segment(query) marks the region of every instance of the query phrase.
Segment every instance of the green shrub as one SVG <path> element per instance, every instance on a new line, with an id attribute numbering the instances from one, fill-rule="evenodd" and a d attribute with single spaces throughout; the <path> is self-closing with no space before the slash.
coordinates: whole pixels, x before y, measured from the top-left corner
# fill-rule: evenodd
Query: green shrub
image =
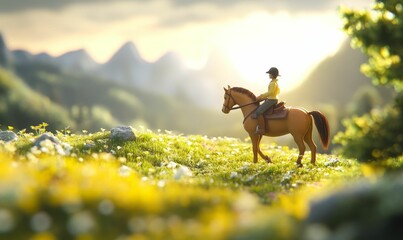
<path id="1" fill-rule="evenodd" d="M 389 107 L 381 111 L 373 111 L 360 117 L 355 117 L 344 121 L 345 131 L 337 134 L 334 139 L 335 143 L 338 143 L 342 145 L 341 153 L 347 157 L 356 158 L 360 161 L 365 162 L 376 160 L 382 160 L 387 158 L 400 156 L 403 152 L 403 114 L 401 110 L 403 106 L 401 98 L 397 98 L 397 101 L 394 107 Z"/>

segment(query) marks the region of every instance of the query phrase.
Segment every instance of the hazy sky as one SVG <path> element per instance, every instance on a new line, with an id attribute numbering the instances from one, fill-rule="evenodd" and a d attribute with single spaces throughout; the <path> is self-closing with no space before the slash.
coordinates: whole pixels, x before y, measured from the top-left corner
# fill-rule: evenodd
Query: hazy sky
<path id="1" fill-rule="evenodd" d="M 4 36 L 8 45 L 13 49 L 22 48 L 35 53 L 45 51 L 54 55 L 59 55 L 67 51 L 84 48 L 99 62 L 106 62 L 116 50 L 127 41 L 132 41 L 137 47 L 142 57 L 151 62 L 156 60 L 168 51 L 176 52 L 181 56 L 186 64 L 193 67 L 202 67 L 211 51 L 218 51 L 226 55 L 245 77 L 245 82 L 259 85 L 267 83 L 267 77 L 264 72 L 271 66 L 277 66 L 284 81 L 284 90 L 290 89 L 306 76 L 319 61 L 335 52 L 347 37 L 341 30 L 341 21 L 336 8 L 341 4 L 357 8 L 368 8 L 373 1 L 369 0 L 241 0 L 209 0 L 203 1 L 181 0 L 6 0 L 0 0 L 0 31 Z"/>

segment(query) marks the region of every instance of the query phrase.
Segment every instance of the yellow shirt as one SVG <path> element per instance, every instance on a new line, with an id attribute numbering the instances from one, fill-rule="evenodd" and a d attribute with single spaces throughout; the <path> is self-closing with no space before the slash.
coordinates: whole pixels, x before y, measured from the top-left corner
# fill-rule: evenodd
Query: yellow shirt
<path id="1" fill-rule="evenodd" d="M 259 96 L 260 98 L 277 99 L 280 93 L 280 89 L 278 85 L 278 81 L 277 79 L 273 79 L 268 86 L 268 92 L 264 93 Z"/>

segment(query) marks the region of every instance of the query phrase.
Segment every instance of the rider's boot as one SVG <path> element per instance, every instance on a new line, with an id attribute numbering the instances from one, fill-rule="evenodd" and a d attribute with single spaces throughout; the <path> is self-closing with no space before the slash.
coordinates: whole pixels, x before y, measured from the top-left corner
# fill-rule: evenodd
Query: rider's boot
<path id="1" fill-rule="evenodd" d="M 256 129 L 256 133 L 260 135 L 264 135 L 266 132 L 266 128 L 265 117 L 263 115 L 259 115 L 258 118 L 258 123 Z"/>

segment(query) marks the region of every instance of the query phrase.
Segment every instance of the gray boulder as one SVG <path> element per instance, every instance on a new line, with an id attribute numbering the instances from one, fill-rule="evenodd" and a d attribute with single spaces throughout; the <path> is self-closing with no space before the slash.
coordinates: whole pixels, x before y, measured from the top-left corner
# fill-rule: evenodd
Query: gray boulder
<path id="1" fill-rule="evenodd" d="M 12 141 L 16 141 L 18 138 L 18 137 L 14 132 L 10 131 L 0 131 L 0 141 L 8 142 Z"/>
<path id="2" fill-rule="evenodd" d="M 44 133 L 41 135 L 35 140 L 34 145 L 35 146 L 39 148 L 41 147 L 41 142 L 46 140 L 50 140 L 54 145 L 58 145 L 61 146 L 61 143 L 59 139 L 53 135 L 49 133 Z"/>
<path id="3" fill-rule="evenodd" d="M 52 154 L 56 153 L 62 155 L 69 155 L 72 149 L 72 147 L 67 143 L 62 143 L 58 138 L 53 135 L 49 133 L 44 133 L 36 139 L 33 145 L 35 147 L 39 150 L 45 152 Z M 52 145 L 49 149 L 49 141 Z M 44 141 L 48 141 L 44 143 L 43 144 Z"/>
<path id="4" fill-rule="evenodd" d="M 131 127 L 127 126 L 117 126 L 119 127 L 112 128 L 111 131 L 110 139 L 112 140 L 123 141 L 132 141 L 136 139 L 136 137 Z"/>

